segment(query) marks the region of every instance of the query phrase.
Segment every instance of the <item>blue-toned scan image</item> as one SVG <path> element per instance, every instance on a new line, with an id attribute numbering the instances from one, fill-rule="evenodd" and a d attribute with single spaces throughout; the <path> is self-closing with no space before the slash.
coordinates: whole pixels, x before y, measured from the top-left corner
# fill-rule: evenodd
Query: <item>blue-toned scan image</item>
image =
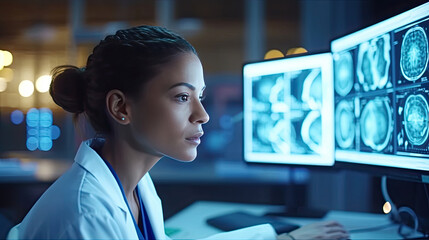
<path id="1" fill-rule="evenodd" d="M 264 76 L 253 79 L 252 84 L 252 114 L 253 140 L 252 148 L 254 152 L 276 153 L 291 154 L 289 153 L 309 154 L 320 153 L 322 131 L 320 110 L 322 102 L 322 94 L 321 73 L 320 69 L 311 69 L 306 70 Z"/>
<path id="2" fill-rule="evenodd" d="M 428 20 L 421 22 L 398 32 L 395 35 L 395 51 L 396 59 L 399 63 L 397 67 L 397 72 L 398 84 L 408 84 L 416 82 L 424 82 L 428 80 L 428 71 L 427 71 L 429 56 L 428 31 Z"/>
<path id="3" fill-rule="evenodd" d="M 356 120 L 354 110 L 354 99 L 343 99 L 336 105 L 335 112 L 335 132 L 336 146 L 342 149 L 355 149 L 356 124 Z"/>
<path id="4" fill-rule="evenodd" d="M 359 121 L 360 137 L 361 142 L 360 147 L 362 151 L 391 153 L 393 151 L 392 140 L 394 126 L 391 96 L 390 94 L 386 96 L 379 96 L 372 98 L 360 98 L 360 104 L 361 108 Z"/>
<path id="5" fill-rule="evenodd" d="M 429 93 L 428 84 L 416 89 L 398 92 L 396 96 L 397 107 L 397 115 L 398 127 L 397 129 L 398 151 L 409 153 L 421 153 L 425 154 L 429 153 L 428 147 L 429 125 Z"/>
<path id="6" fill-rule="evenodd" d="M 341 96 L 345 96 L 350 93 L 353 88 L 354 84 L 354 67 L 353 56 L 351 51 L 344 51 L 346 52 L 336 53 L 333 55 L 334 63 L 334 85 L 336 93 Z"/>
<path id="7" fill-rule="evenodd" d="M 264 152 L 268 153 L 283 152 L 289 152 L 289 147 L 287 144 L 290 134 L 287 129 L 284 117 L 285 110 L 284 89 L 285 82 L 282 74 L 276 74 L 259 77 L 252 80 L 252 128 L 256 130 L 253 133 L 253 148 L 255 152 Z"/>
<path id="8" fill-rule="evenodd" d="M 362 88 L 365 92 L 392 87 L 390 70 L 391 62 L 391 51 L 390 34 L 388 33 L 376 38 L 372 39 L 359 45 L 358 49 L 357 60 L 356 73 L 357 79 L 360 84 Z"/>

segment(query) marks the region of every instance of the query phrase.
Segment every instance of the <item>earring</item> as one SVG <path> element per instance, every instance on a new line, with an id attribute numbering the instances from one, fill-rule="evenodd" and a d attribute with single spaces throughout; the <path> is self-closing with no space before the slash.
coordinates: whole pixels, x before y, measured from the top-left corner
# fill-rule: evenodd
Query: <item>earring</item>
<path id="1" fill-rule="evenodd" d="M 125 119 L 125 117 L 122 117 L 121 120 L 124 121 Z"/>

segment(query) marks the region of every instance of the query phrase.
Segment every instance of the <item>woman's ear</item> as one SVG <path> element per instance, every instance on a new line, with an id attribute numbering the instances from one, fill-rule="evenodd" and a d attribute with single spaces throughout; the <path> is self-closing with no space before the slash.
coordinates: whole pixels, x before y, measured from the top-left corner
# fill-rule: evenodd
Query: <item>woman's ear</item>
<path id="1" fill-rule="evenodd" d="M 129 123 L 131 115 L 130 114 L 129 107 L 124 94 L 122 91 L 115 89 L 109 91 L 106 96 L 106 104 L 108 113 L 113 120 L 122 125 L 125 125 Z"/>

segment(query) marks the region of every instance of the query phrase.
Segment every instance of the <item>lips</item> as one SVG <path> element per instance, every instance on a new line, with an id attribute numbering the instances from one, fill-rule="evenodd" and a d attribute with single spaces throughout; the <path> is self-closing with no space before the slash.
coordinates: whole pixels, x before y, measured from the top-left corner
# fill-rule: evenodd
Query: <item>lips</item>
<path id="1" fill-rule="evenodd" d="M 202 135 L 203 137 L 203 132 L 199 132 L 195 134 L 190 137 L 185 138 L 188 142 L 195 145 L 199 145 L 201 142 L 200 138 L 201 138 Z"/>

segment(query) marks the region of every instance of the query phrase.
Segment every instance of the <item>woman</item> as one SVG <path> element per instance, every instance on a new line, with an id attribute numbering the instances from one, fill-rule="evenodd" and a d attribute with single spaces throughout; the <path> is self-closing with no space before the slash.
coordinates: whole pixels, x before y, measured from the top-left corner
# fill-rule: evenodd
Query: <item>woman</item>
<path id="1" fill-rule="evenodd" d="M 55 67 L 50 92 L 54 101 L 65 110 L 74 113 L 76 117 L 81 114 L 87 117 L 93 127 L 102 137 L 89 140 L 82 143 L 75 157 L 75 161 L 70 170 L 61 177 L 44 193 L 21 223 L 11 231 L 9 237 L 35 239 L 58 238 L 77 239 L 167 239 L 164 230 L 161 202 L 158 197 L 148 171 L 164 156 L 183 161 L 191 161 L 195 159 L 200 139 L 203 134 L 202 125 L 209 121 L 209 117 L 201 102 L 205 86 L 202 66 L 194 48 L 183 38 L 163 28 L 150 26 L 142 26 L 119 31 L 114 35 L 108 36 L 97 45 L 88 59 L 86 68 L 82 69 L 72 66 Z M 330 222 L 307 226 L 287 235 L 278 236 L 284 238 L 314 237 L 318 234 L 324 237 L 347 237 L 343 228 L 337 223 Z M 272 227 L 268 224 L 216 235 L 211 238 L 228 239 L 245 236 L 251 239 L 273 239 L 277 237 Z"/>

